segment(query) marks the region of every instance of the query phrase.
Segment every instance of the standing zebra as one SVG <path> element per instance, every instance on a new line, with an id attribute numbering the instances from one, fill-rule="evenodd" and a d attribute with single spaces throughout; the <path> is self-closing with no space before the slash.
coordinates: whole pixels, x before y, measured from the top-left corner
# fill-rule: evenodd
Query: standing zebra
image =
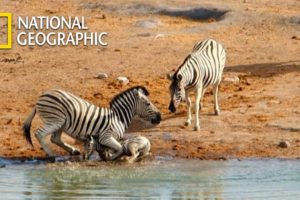
<path id="1" fill-rule="evenodd" d="M 146 121 L 148 121 L 154 124 L 159 124 L 161 120 L 161 115 L 157 108 L 153 105 L 147 97 L 149 93 L 145 87 L 137 86 L 138 87 L 133 87 L 117 95 L 111 100 L 109 108 L 104 108 L 98 107 L 70 93 L 59 90 L 50 90 L 41 95 L 31 113 L 26 120 L 23 127 L 25 139 L 33 146 L 30 134 L 31 123 L 37 111 L 44 122 L 44 127 L 37 130 L 35 135 L 47 155 L 51 157 L 54 155 L 50 148 L 45 144 L 45 137 L 51 133 L 51 142 L 56 144 L 72 154 L 80 154 L 79 150 L 61 141 L 61 135 L 63 131 L 75 139 L 85 142 L 89 136 L 94 136 L 98 139 L 98 143 L 114 150 L 116 152 L 108 159 L 113 160 L 123 153 L 122 145 L 117 141 L 123 138 L 124 133 L 134 116 L 137 116 Z"/>
<path id="2" fill-rule="evenodd" d="M 194 130 L 196 131 L 200 129 L 199 116 L 199 105 L 201 110 L 200 101 L 204 94 L 207 87 L 211 85 L 213 86 L 214 102 L 214 110 L 216 115 L 219 115 L 220 111 L 218 103 L 218 86 L 221 80 L 222 73 L 225 65 L 226 55 L 225 51 L 221 44 L 211 39 L 209 39 L 202 41 L 198 42 L 194 47 L 192 53 L 187 56 L 184 61 L 174 74 L 173 76 L 169 76 L 169 78 L 172 82 L 169 88 L 171 96 L 171 100 L 169 106 L 169 110 L 174 113 L 180 102 L 185 99 L 187 103 L 188 112 L 187 113 L 188 116 L 185 125 L 188 126 L 191 124 L 192 114 L 192 109 L 191 111 L 192 103 L 188 93 L 192 90 L 195 90 L 196 95 L 195 102 L 195 125 Z"/>

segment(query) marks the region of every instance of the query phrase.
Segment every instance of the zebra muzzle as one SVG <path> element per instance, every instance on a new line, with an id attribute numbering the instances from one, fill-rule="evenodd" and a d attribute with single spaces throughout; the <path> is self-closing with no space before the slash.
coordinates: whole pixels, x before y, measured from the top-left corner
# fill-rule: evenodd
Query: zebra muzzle
<path id="1" fill-rule="evenodd" d="M 173 101 L 171 101 L 169 107 L 169 111 L 173 113 L 177 110 L 176 109 L 174 105 Z"/>
<path id="2" fill-rule="evenodd" d="M 160 123 L 162 118 L 161 117 L 161 113 L 158 112 L 156 115 L 157 116 L 153 119 L 151 121 L 152 124 L 159 124 Z"/>

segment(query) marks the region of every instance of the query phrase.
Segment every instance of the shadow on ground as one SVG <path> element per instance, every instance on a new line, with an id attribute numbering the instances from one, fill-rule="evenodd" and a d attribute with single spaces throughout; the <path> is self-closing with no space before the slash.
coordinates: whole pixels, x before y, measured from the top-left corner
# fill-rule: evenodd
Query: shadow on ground
<path id="1" fill-rule="evenodd" d="M 239 65 L 229 66 L 224 69 L 225 72 L 233 72 L 246 73 L 250 73 L 250 76 L 255 76 L 264 78 L 265 77 L 270 77 L 287 73 L 296 72 L 300 72 L 300 59 L 295 61 L 280 62 L 274 63 L 261 63 L 245 65 Z"/>
<path id="2" fill-rule="evenodd" d="M 97 2 L 98 3 L 84 3 L 81 7 L 85 9 L 98 10 L 103 10 L 111 12 L 124 14 L 129 15 L 138 15 L 153 14 L 164 15 L 172 17 L 180 17 L 185 18 L 191 20 L 208 20 L 219 21 L 225 18 L 225 14 L 230 11 L 228 10 L 216 8 L 202 7 L 192 7 L 182 8 L 176 7 L 162 6 L 146 4 L 134 3 L 123 6 L 109 5 Z"/>
<path id="3" fill-rule="evenodd" d="M 203 8 L 199 7 L 201 8 L 180 9 L 170 9 L 170 8 L 160 11 L 159 14 L 164 15 L 177 17 L 181 17 L 194 20 L 205 20 L 214 19 L 215 21 L 219 21 L 223 19 L 224 19 L 225 15 L 228 11 L 229 10 L 222 10 L 215 8 Z"/>

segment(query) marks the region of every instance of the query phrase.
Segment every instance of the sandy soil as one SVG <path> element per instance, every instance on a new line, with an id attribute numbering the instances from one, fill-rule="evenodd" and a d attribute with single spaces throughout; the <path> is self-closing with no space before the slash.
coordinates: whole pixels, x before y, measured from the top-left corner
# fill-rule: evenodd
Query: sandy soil
<path id="1" fill-rule="evenodd" d="M 265 1 L 237 1 L 233 0 L 191 1 L 188 5 L 185 1 L 175 0 L 166 2 L 154 1 L 148 3 L 126 0 L 121 3 L 105 3 L 105 1 L 82 0 L 66 1 L 20 1 L 0 0 L 1 10 L 14 13 L 14 23 L 18 16 L 45 15 L 85 16 L 90 31 L 105 31 L 109 33 L 107 40 L 109 47 L 21 47 L 14 43 L 12 50 L 0 50 L 0 139 L 0 157 L 26 157 L 45 156 L 33 135 L 34 130 L 42 124 L 37 116 L 33 122 L 32 133 L 35 147 L 33 150 L 24 140 L 21 128 L 23 121 L 30 112 L 38 96 L 48 89 L 55 88 L 64 89 L 82 97 L 97 105 L 106 106 L 113 96 L 131 86 L 144 85 L 150 90 L 150 97 L 163 114 L 163 122 L 155 128 L 143 129 L 136 124 L 131 127 L 130 132 L 147 136 L 152 142 L 152 151 L 155 155 L 174 156 L 185 158 L 216 159 L 259 157 L 299 158 L 300 154 L 300 36 L 300 2 L 291 0 Z M 170 114 L 167 109 L 169 101 L 167 73 L 178 67 L 197 41 L 207 38 L 213 38 L 221 42 L 227 50 L 227 63 L 223 78 L 239 77 L 239 82 L 222 82 L 220 88 L 220 100 L 221 116 L 214 116 L 211 91 L 207 92 L 203 101 L 204 107 L 201 113 L 201 131 L 195 133 L 192 127 L 184 128 L 185 114 L 185 104 L 181 106 L 176 114 Z M 217 8 L 221 10 L 229 10 L 223 17 L 216 19 L 212 16 L 205 19 L 194 19 L 188 18 L 201 8 Z M 131 83 L 123 87 L 115 79 L 120 75 L 129 77 Z M 95 79 L 94 76 L 101 71 L 109 74 L 109 78 L 104 80 Z M 290 148 L 280 148 L 277 144 L 281 141 L 289 141 Z M 152 27 L 142 27 L 143 21 L 152 20 Z M 59 155 L 66 155 L 64 151 L 52 145 Z M 63 138 L 71 144 L 80 145 L 70 138 Z M 175 12 L 177 9 L 184 9 L 184 12 Z"/>

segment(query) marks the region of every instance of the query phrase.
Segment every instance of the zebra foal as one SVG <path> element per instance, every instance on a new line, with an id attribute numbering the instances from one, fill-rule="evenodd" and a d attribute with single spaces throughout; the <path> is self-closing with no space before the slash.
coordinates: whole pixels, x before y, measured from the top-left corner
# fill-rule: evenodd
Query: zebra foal
<path id="1" fill-rule="evenodd" d="M 181 101 L 186 100 L 187 104 L 187 119 L 184 125 L 188 126 L 191 124 L 192 116 L 192 103 L 188 93 L 192 90 L 196 91 L 195 92 L 195 125 L 194 130 L 196 131 L 200 130 L 199 113 L 199 109 L 201 109 L 201 105 L 200 103 L 203 96 L 207 87 L 211 85 L 213 86 L 214 102 L 214 110 L 216 115 L 219 115 L 220 111 L 218 103 L 218 86 L 221 81 L 221 79 L 226 59 L 226 55 L 225 50 L 221 44 L 212 39 L 208 39 L 198 42 L 193 48 L 192 53 L 187 56 L 184 61 L 173 75 L 169 76 L 171 83 L 169 89 L 171 97 L 169 108 L 170 112 L 175 112 L 177 108 Z"/>
<path id="2" fill-rule="evenodd" d="M 79 150 L 61 141 L 61 135 L 63 131 L 72 137 L 83 142 L 87 141 L 88 137 L 94 136 L 98 139 L 98 143 L 114 150 L 114 153 L 107 159 L 112 160 L 122 154 L 123 150 L 122 145 L 117 141 L 123 138 L 124 133 L 134 116 L 137 116 L 145 121 L 155 124 L 159 124 L 161 120 L 161 114 L 146 96 L 150 94 L 145 87 L 137 86 L 129 89 L 117 95 L 111 100 L 109 108 L 98 107 L 70 93 L 60 90 L 50 90 L 41 95 L 35 105 L 31 113 L 23 124 L 24 135 L 27 141 L 33 146 L 30 133 L 31 123 L 37 111 L 44 123 L 44 127 L 37 130 L 35 135 L 46 154 L 50 157 L 55 156 L 45 141 L 45 137 L 51 134 L 51 142 L 61 147 L 72 155 L 77 154 L 81 154 Z"/>
<path id="3" fill-rule="evenodd" d="M 135 136 L 129 138 L 125 140 L 121 140 L 120 142 L 123 148 L 123 152 L 121 155 L 121 160 L 124 160 L 128 162 L 128 163 L 132 163 L 143 158 L 151 155 L 150 151 L 151 147 L 151 143 L 150 142 L 146 137 L 142 136 Z M 107 158 L 109 158 L 111 153 L 113 153 L 111 149 L 103 146 L 97 143 L 97 139 L 92 136 L 86 144 L 86 151 L 87 153 L 85 159 L 89 159 L 89 158 L 95 150 L 97 151 L 99 155 L 103 160 L 107 160 Z"/>

